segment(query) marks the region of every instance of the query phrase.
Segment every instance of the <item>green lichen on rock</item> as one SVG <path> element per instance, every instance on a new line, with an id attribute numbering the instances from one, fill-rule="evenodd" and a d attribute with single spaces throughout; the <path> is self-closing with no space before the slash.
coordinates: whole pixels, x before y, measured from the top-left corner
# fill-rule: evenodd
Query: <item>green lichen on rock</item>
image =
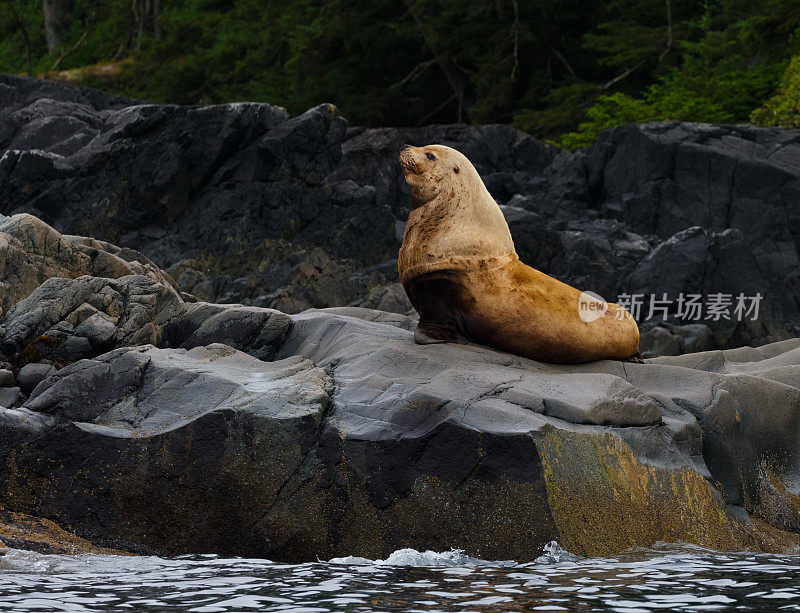
<path id="1" fill-rule="evenodd" d="M 720 493 L 692 466 L 657 466 L 638 459 L 630 447 L 613 433 L 592 434 L 574 432 L 547 427 L 538 443 L 542 457 L 549 505 L 558 529 L 558 542 L 568 550 L 583 555 L 605 555 L 636 547 L 651 547 L 659 542 L 689 543 L 717 550 L 794 550 L 800 541 L 796 532 L 779 529 L 753 516 L 744 521 L 732 515 Z"/>
<path id="2" fill-rule="evenodd" d="M 742 547 L 720 497 L 703 477 L 689 466 L 670 468 L 651 465 L 638 460 L 626 443 L 611 433 L 596 434 L 571 432 L 548 427 L 539 441 L 550 508 L 559 530 L 559 543 L 570 551 L 585 555 L 600 555 L 636 547 L 649 547 L 660 541 L 693 543 L 701 546 L 725 550 L 737 549 Z"/>

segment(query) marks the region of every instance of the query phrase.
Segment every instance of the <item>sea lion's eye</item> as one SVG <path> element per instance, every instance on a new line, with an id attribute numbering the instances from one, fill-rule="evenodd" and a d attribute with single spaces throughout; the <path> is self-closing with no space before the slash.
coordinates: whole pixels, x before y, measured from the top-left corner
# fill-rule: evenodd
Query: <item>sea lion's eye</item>
<path id="1" fill-rule="evenodd" d="M 460 172 L 459 167 L 455 166 L 453 169 L 454 173 L 458 173 Z"/>
<path id="2" fill-rule="evenodd" d="M 428 152 L 427 154 L 426 152 L 426 157 L 430 160 L 432 161 L 436 159 L 434 155 L 432 153 Z"/>

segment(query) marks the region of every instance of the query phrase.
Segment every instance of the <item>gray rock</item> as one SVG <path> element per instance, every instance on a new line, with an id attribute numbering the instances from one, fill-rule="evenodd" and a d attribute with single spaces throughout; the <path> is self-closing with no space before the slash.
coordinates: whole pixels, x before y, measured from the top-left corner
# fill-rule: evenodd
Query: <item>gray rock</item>
<path id="1" fill-rule="evenodd" d="M 358 301 L 352 306 L 374 309 L 387 312 L 406 314 L 415 312 L 411 304 L 400 283 L 394 283 L 387 285 L 379 286 L 372 289 L 363 300 Z"/>
<path id="2" fill-rule="evenodd" d="M 641 329 L 640 351 L 645 358 L 651 357 L 677 355 L 685 353 L 695 353 L 710 350 L 719 346 L 715 340 L 709 327 L 703 324 L 676 325 L 664 323 L 656 326 L 646 326 Z"/>
<path id="3" fill-rule="evenodd" d="M 678 326 L 674 328 L 674 332 L 681 340 L 681 353 L 694 353 L 708 350 L 713 348 L 713 343 L 711 331 L 708 326 L 701 324 L 687 324 L 689 325 Z"/>
<path id="4" fill-rule="evenodd" d="M 88 338 L 79 336 L 69 335 L 52 355 L 57 358 L 61 358 L 67 362 L 73 362 L 92 355 L 92 345 Z"/>
<path id="5" fill-rule="evenodd" d="M 644 358 L 669 355 L 678 355 L 682 353 L 680 339 L 662 326 L 655 326 L 641 332 L 640 341 L 640 352 Z"/>
<path id="6" fill-rule="evenodd" d="M 4 369 L 0 369 L 0 388 L 5 387 L 10 387 L 14 385 L 15 379 L 14 375 L 10 370 Z"/>
<path id="7" fill-rule="evenodd" d="M 30 363 L 21 368 L 17 376 L 17 381 L 21 389 L 27 393 L 32 391 L 45 379 L 51 374 L 55 372 L 55 368 L 51 365 L 45 364 Z"/>
<path id="8" fill-rule="evenodd" d="M 89 357 L 85 354 L 76 356 L 72 352 L 91 348 L 91 341 L 84 333 L 99 339 L 92 323 L 83 326 L 93 315 L 102 313 L 103 318 L 116 323 L 112 346 L 162 342 L 166 325 L 183 312 L 184 303 L 172 287 L 141 275 L 131 275 L 116 279 L 83 276 L 76 279 L 54 277 L 47 280 L 29 296 L 15 305 L 6 315 L 3 321 L 5 332 L 1 349 L 8 356 L 33 355 L 39 360 L 46 358 L 58 358 L 69 361 L 70 357 Z M 73 338 L 82 339 L 65 346 L 66 341 Z M 97 354 L 108 348 L 107 342 L 105 347 L 97 347 Z"/>
<path id="9" fill-rule="evenodd" d="M 272 358 L 285 337 L 291 322 L 290 316 L 275 310 L 253 307 L 241 307 L 237 308 L 224 308 L 218 312 L 205 318 L 180 346 L 189 348 L 216 343 L 221 343 L 238 348 L 251 354 L 260 359 L 268 360 Z M 203 308 L 203 302 L 187 308 L 187 318 L 191 317 L 193 311 Z"/>
<path id="10" fill-rule="evenodd" d="M 85 338 L 90 346 L 102 346 L 113 338 L 116 334 L 116 327 L 114 318 L 98 311 L 93 313 L 88 317 L 78 324 L 74 331 L 75 336 Z"/>
<path id="11" fill-rule="evenodd" d="M 99 277 L 117 278 L 133 274 L 140 274 L 176 288 L 174 281 L 147 258 L 130 249 L 122 249 L 108 243 L 88 238 L 62 235 L 40 219 L 28 214 L 20 214 L 0 219 L 0 308 L 4 311 L 27 296 L 49 277 L 60 277 L 73 278 L 88 274 Z"/>
<path id="12" fill-rule="evenodd" d="M 20 399 L 22 395 L 19 387 L 4 387 L 0 389 L 0 407 L 9 408 L 15 406 Z"/>
<path id="13" fill-rule="evenodd" d="M 119 349 L 94 359 L 76 363 L 61 370 L 35 391 L 25 404 L 28 409 L 80 422 L 95 424 L 128 432 L 128 436 L 154 436 L 172 430 L 178 424 L 196 420 L 215 412 L 247 413 L 270 419 L 301 419 L 307 416 L 318 417 L 328 406 L 333 385 L 325 371 L 314 367 L 310 361 L 297 357 L 267 363 L 219 343 L 187 350 L 163 350 L 148 346 Z M 138 399 L 134 406 L 130 406 L 131 395 Z M 70 390 L 81 390 L 77 395 Z"/>

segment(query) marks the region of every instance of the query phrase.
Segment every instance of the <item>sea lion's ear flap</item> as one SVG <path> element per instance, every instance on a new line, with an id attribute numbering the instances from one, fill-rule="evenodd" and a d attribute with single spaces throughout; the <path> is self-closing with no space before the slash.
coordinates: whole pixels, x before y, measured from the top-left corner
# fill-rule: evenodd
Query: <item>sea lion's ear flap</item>
<path id="1" fill-rule="evenodd" d="M 458 166 L 454 166 L 453 170 L 455 174 L 456 173 L 459 173 L 460 171 Z"/>

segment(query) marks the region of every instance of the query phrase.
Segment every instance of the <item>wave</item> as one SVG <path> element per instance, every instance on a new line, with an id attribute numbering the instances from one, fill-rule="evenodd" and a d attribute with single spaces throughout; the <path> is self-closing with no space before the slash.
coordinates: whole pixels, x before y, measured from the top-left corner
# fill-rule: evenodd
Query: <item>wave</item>
<path id="1" fill-rule="evenodd" d="M 491 561 L 473 557 L 466 555 L 462 549 L 454 549 L 444 552 L 437 552 L 430 550 L 422 552 L 412 548 L 403 548 L 395 551 L 385 559 L 370 559 L 357 556 L 351 556 L 334 558 L 328 561 L 332 564 L 349 565 L 438 567 L 516 566 L 518 563 L 514 561 Z M 536 559 L 535 564 L 556 564 L 579 561 L 581 558 L 562 549 L 556 541 L 551 541 L 544 546 L 542 555 Z"/>

